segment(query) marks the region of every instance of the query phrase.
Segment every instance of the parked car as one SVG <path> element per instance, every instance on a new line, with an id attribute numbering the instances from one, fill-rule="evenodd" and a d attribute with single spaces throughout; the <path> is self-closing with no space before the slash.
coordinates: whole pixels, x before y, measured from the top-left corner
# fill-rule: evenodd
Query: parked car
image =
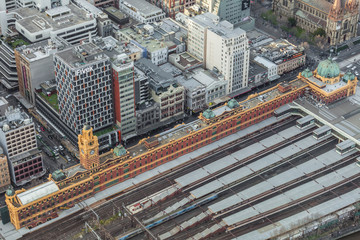
<path id="1" fill-rule="evenodd" d="M 350 69 L 354 71 L 356 68 L 356 66 L 355 66 Z"/>
<path id="2" fill-rule="evenodd" d="M 346 68 L 350 68 L 354 65 L 350 64 L 347 66 L 346 67 Z"/>
<path id="3" fill-rule="evenodd" d="M 359 73 L 360 72 L 356 71 L 354 72 L 357 77 L 359 74 Z"/>
<path id="4" fill-rule="evenodd" d="M 59 148 L 62 152 L 64 149 L 62 145 L 59 145 Z"/>

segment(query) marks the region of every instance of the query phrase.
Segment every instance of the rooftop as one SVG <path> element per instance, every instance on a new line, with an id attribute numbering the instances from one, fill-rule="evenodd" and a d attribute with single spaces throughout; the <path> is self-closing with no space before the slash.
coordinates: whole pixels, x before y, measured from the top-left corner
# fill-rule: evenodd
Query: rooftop
<path id="1" fill-rule="evenodd" d="M 123 4 L 128 7 L 130 8 L 133 7 L 137 10 L 134 11 L 142 13 L 147 16 L 147 15 L 151 15 L 155 14 L 158 15 L 164 12 L 161 9 L 154 5 L 144 0 L 123 0 Z M 120 2 L 119 4 L 121 4 Z"/>
<path id="2" fill-rule="evenodd" d="M 150 83 L 150 85 L 157 91 L 168 87 L 172 84 L 176 82 L 171 74 L 166 72 L 159 67 L 154 64 L 148 59 L 146 59 L 142 58 L 135 62 L 135 66 L 149 77 Z"/>
<path id="3" fill-rule="evenodd" d="M 191 55 L 187 52 L 183 52 L 183 53 L 176 54 L 176 53 L 170 55 L 168 60 L 174 64 L 178 64 L 183 70 L 190 69 L 194 67 L 201 66 L 202 64 L 202 62 L 195 57 Z"/>
<path id="4" fill-rule="evenodd" d="M 73 0 L 73 2 L 81 8 L 86 10 L 91 13 L 95 15 L 95 17 L 103 13 L 100 9 L 96 7 L 92 4 L 89 2 L 85 0 Z"/>
<path id="5" fill-rule="evenodd" d="M 204 27 L 206 27 L 210 30 L 216 33 L 224 38 L 231 38 L 236 37 L 240 35 L 244 35 L 245 37 L 246 32 L 240 28 L 234 28 L 233 24 L 225 20 L 221 21 L 219 21 L 219 17 L 211 13 L 207 12 L 206 13 L 199 15 L 193 16 L 195 17 L 189 18 L 198 24 Z"/>
<path id="6" fill-rule="evenodd" d="M 48 181 L 48 182 L 41 184 L 37 186 L 19 194 L 17 196 L 22 204 L 23 205 L 25 205 L 43 197 L 56 192 L 59 190 L 58 186 L 52 181 Z"/>
<path id="7" fill-rule="evenodd" d="M 142 49 L 132 43 L 127 43 L 121 42 L 111 36 L 109 36 L 102 38 L 103 37 L 98 37 L 92 38 L 92 43 L 93 43 L 98 47 L 112 60 L 116 59 L 118 55 L 124 53 L 128 55 L 131 54 L 135 53 L 142 52 Z"/>
<path id="8" fill-rule="evenodd" d="M 12 157 L 10 157 L 10 161 L 15 165 L 20 164 L 27 161 L 32 159 L 36 156 L 37 156 L 42 153 L 37 149 L 32 149 L 17 155 Z"/>
<path id="9" fill-rule="evenodd" d="M 159 144 L 156 147 L 161 146 L 171 142 L 187 135 L 191 132 L 205 127 L 207 124 L 200 120 L 195 121 L 187 124 L 179 125 L 171 129 L 154 136 L 158 140 Z M 126 150 L 130 151 L 129 152 L 131 157 L 134 157 L 142 154 L 147 152 L 148 150 L 144 143 L 140 143 Z"/>
<path id="10" fill-rule="evenodd" d="M 91 21 L 92 22 L 97 21 L 88 15 L 86 11 L 72 4 L 68 4 L 70 5 L 54 8 L 45 12 L 41 12 L 34 8 L 19 8 L 13 11 L 22 17 L 22 19 L 16 22 L 21 25 L 30 32 L 34 33 L 45 30 L 45 29 L 49 29 L 54 31 L 67 28 L 76 25 Z M 57 16 L 57 14 L 61 14 L 61 16 Z"/>
<path id="11" fill-rule="evenodd" d="M 160 49 L 167 48 L 167 47 L 163 42 L 153 38 L 153 37 L 150 36 L 145 34 L 143 35 L 138 33 L 138 32 L 131 28 L 124 28 L 117 31 L 124 35 L 129 39 L 137 42 L 138 44 L 147 49 L 147 51 L 151 53 Z"/>
<path id="12" fill-rule="evenodd" d="M 299 1 L 304 3 L 304 4 L 312 6 L 317 9 L 327 14 L 328 14 L 332 6 L 332 3 L 324 0 L 301 0 Z"/>
<path id="13" fill-rule="evenodd" d="M 263 57 L 277 64 L 281 63 L 284 59 L 288 59 L 290 58 L 302 56 L 304 51 L 303 47 L 299 47 L 283 39 L 277 39 L 269 44 L 256 47 L 252 48 L 251 53 L 252 55 L 259 56 Z"/>
<path id="14" fill-rule="evenodd" d="M 83 66 L 86 64 L 88 64 L 109 59 L 109 57 L 104 54 L 102 49 L 101 49 L 91 42 L 90 44 L 89 42 L 61 51 L 62 52 L 57 52 L 55 55 L 61 58 L 62 60 L 73 68 L 85 67 Z"/>
<path id="15" fill-rule="evenodd" d="M 109 14 L 120 20 L 125 19 L 123 18 L 127 18 L 126 14 L 125 14 L 116 8 L 112 6 L 110 7 L 108 7 L 104 9 L 104 12 Z"/>
<path id="16" fill-rule="evenodd" d="M 25 112 L 21 112 L 19 108 L 13 108 L 11 105 L 5 112 L 5 116 L 0 116 L 0 125 L 1 131 L 5 132 L 14 130 L 20 127 L 26 126 L 27 125 L 33 122 L 32 120 Z"/>
<path id="17" fill-rule="evenodd" d="M 226 83 L 222 75 L 217 76 L 216 74 L 211 71 L 202 69 L 195 69 L 193 72 L 195 73 L 191 76 L 205 86 L 208 87 L 212 85 L 222 83 L 220 84 Z"/>
<path id="18" fill-rule="evenodd" d="M 261 73 L 267 72 L 267 69 L 255 62 L 250 62 L 249 67 L 249 78 L 253 76 L 257 75 Z"/>
<path id="19" fill-rule="evenodd" d="M 243 110 L 245 110 L 253 108 L 262 103 L 267 102 L 274 99 L 279 96 L 283 95 L 285 93 L 283 93 L 279 90 L 277 86 L 265 91 L 257 94 L 253 94 L 249 96 L 247 100 L 240 102 L 239 103 L 241 108 L 242 106 Z M 299 79 L 297 79 L 290 82 L 289 81 L 289 85 L 293 88 L 299 88 L 307 85 L 308 84 Z M 232 110 L 225 105 L 222 106 L 213 110 L 217 117 L 218 116 L 219 116 L 225 112 Z"/>
<path id="20" fill-rule="evenodd" d="M 67 47 L 71 45 L 64 40 L 60 38 L 57 37 L 50 39 L 34 43 L 30 45 L 25 45 L 16 49 L 22 56 L 30 62 L 36 61 L 50 56 L 55 53 L 59 50 L 62 50 Z"/>

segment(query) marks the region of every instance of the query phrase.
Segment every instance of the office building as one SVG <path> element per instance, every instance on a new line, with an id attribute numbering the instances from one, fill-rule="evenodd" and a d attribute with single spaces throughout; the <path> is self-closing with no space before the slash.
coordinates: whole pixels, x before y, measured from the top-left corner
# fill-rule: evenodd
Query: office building
<path id="1" fill-rule="evenodd" d="M 149 78 L 150 90 L 150 94 L 153 100 L 160 105 L 160 122 L 171 122 L 175 121 L 184 117 L 185 103 L 185 88 L 179 85 L 174 78 L 170 73 L 166 72 L 157 66 L 147 59 L 141 59 L 135 62 L 135 66 L 142 71 L 146 73 Z"/>
<path id="2" fill-rule="evenodd" d="M 137 21 L 143 23 L 148 23 L 157 22 L 164 18 L 165 18 L 165 14 L 161 9 L 145 0 L 119 0 L 119 9 L 121 10 Z"/>
<path id="3" fill-rule="evenodd" d="M 6 42 L 1 39 L 0 40 L 0 82 L 8 89 L 15 90 L 18 86 L 18 80 L 17 75 L 16 62 L 13 48 L 6 43 Z M 1 22 L 1 18 L 0 16 L 0 20 Z"/>
<path id="4" fill-rule="evenodd" d="M 36 135 L 34 124 L 32 120 L 25 112 L 21 112 L 20 110 L 9 107 L 4 116 L 0 117 L 0 144 L 8 159 L 9 169 L 11 176 L 11 180 L 17 185 L 22 185 L 30 181 L 35 178 L 43 176 L 45 173 L 41 153 L 37 148 Z"/>
<path id="5" fill-rule="evenodd" d="M 20 48 L 15 49 L 15 56 L 17 68 L 17 72 L 19 84 L 19 90 L 22 96 L 31 104 L 35 105 L 35 90 L 40 88 L 40 84 L 46 81 L 52 80 L 55 78 L 54 73 L 53 54 L 60 50 L 62 50 L 70 45 L 66 41 L 62 41 L 61 38 L 54 38 L 52 39 L 46 40 L 26 46 L 18 47 Z"/>
<path id="6" fill-rule="evenodd" d="M 120 127 L 121 135 L 122 139 L 126 139 L 132 137 L 136 135 L 136 125 L 135 102 L 135 93 L 134 70 L 134 62 L 128 58 L 127 54 L 118 55 L 116 60 L 112 61 L 112 71 L 113 83 L 115 120 L 117 125 Z"/>
<path id="7" fill-rule="evenodd" d="M 245 31 L 239 28 L 234 28 L 234 25 L 226 21 L 219 21 L 219 17 L 210 13 L 205 13 L 191 18 L 189 18 L 188 27 L 188 52 L 196 57 L 201 61 L 203 61 L 205 68 L 220 72 L 228 83 L 227 90 L 227 94 L 235 92 L 247 86 L 248 82 L 249 55 L 248 42 Z"/>
<path id="8" fill-rule="evenodd" d="M 95 131 L 101 129 L 111 126 L 114 122 L 113 113 L 112 92 L 111 69 L 109 57 L 104 54 L 102 50 L 93 43 L 87 43 L 59 52 L 54 55 L 55 73 L 55 77 L 57 85 L 60 119 L 78 135 L 83 127 L 86 123 L 93 127 Z"/>
<path id="9" fill-rule="evenodd" d="M 13 12 L 18 20 L 15 23 L 16 30 L 31 42 L 36 42 L 47 39 L 51 37 L 60 36 L 70 43 L 75 44 L 83 40 L 88 40 L 89 36 L 94 37 L 97 35 L 97 27 L 96 16 L 87 10 L 80 8 L 74 4 L 67 4 L 69 5 L 54 8 L 41 12 L 34 8 L 21 8 L 17 9 Z"/>
<path id="10" fill-rule="evenodd" d="M 6 155 L 3 150 L 1 146 L 0 148 L 0 193 L 4 192 L 11 183 L 10 182 L 10 178 L 8 164 Z"/>
<path id="11" fill-rule="evenodd" d="M 199 8 L 200 12 L 204 13 L 207 12 L 213 13 L 215 15 L 219 16 L 220 20 L 225 20 L 237 26 L 239 26 L 243 29 L 249 30 L 254 28 L 255 21 L 250 16 L 250 0 L 196 0 L 196 4 Z"/>

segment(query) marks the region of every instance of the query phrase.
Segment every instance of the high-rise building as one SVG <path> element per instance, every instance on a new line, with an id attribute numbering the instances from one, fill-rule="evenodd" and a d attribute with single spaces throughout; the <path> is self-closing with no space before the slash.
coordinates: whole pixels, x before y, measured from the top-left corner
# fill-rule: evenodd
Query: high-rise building
<path id="1" fill-rule="evenodd" d="M 114 123 L 112 96 L 112 85 L 110 65 L 110 58 L 104 54 L 102 50 L 93 43 L 86 43 L 81 45 L 59 52 L 54 55 L 55 73 L 55 77 L 57 85 L 60 119 L 70 127 L 75 133 L 80 134 L 83 125 L 88 124 L 94 128 L 94 131 L 108 127 Z"/>
<path id="2" fill-rule="evenodd" d="M 220 17 L 220 20 L 225 20 L 233 24 L 239 24 L 250 19 L 250 0 L 196 0 L 196 4 L 199 5 L 200 9 L 204 12 L 210 12 Z"/>
<path id="3" fill-rule="evenodd" d="M 117 56 L 116 60 L 112 61 L 113 93 L 114 91 L 114 104 L 115 118 L 116 124 L 121 128 L 121 134 L 122 140 L 132 136 L 136 136 L 136 125 L 135 102 L 135 92 L 134 69 L 134 62 L 128 58 L 128 56 L 124 53 Z"/>
<path id="4" fill-rule="evenodd" d="M 248 40 L 246 36 L 246 32 L 240 28 L 234 28 L 234 25 L 226 21 L 219 21 L 219 17 L 211 13 L 205 13 L 191 18 L 189 18 L 188 27 L 188 52 L 203 61 L 205 68 L 220 72 L 228 83 L 227 90 L 227 94 L 238 91 L 242 88 L 247 87 L 249 62 L 249 53 Z"/>
<path id="5" fill-rule="evenodd" d="M 54 38 L 50 40 L 46 40 L 27 46 L 25 46 L 15 49 L 15 56 L 18 76 L 19 82 L 19 90 L 23 97 L 27 99 L 31 104 L 35 104 L 35 89 L 40 88 L 40 84 L 46 81 L 52 80 L 54 79 L 54 75 L 53 54 L 59 50 L 57 49 L 63 49 L 70 44 L 63 41 L 61 41 L 60 38 Z"/>
<path id="6" fill-rule="evenodd" d="M 10 185 L 10 180 L 8 164 L 6 155 L 5 155 L 3 150 L 0 146 L 0 192 L 4 192 L 5 191 L 7 186 Z"/>
<path id="7" fill-rule="evenodd" d="M 22 185 L 30 181 L 34 178 L 39 177 L 45 174 L 41 153 L 37 148 L 36 135 L 34 124 L 32 120 L 25 112 L 21 112 L 20 110 L 9 107 L 4 116 L 0 118 L 0 144 L 7 156 L 12 180 L 16 185 Z"/>

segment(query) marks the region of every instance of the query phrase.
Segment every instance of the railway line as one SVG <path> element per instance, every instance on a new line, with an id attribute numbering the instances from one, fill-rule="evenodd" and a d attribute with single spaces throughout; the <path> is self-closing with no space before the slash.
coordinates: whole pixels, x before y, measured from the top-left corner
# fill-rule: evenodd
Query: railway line
<path id="1" fill-rule="evenodd" d="M 148 181 L 140 186 L 135 186 L 122 192 L 117 193 L 109 197 L 104 201 L 96 206 L 87 207 L 87 210 L 81 210 L 59 220 L 54 223 L 24 235 L 22 239 L 66 239 L 70 236 L 74 235 L 80 231 L 86 221 L 91 221 L 96 218 L 94 210 L 100 219 L 107 219 L 114 209 L 121 211 L 121 203 L 129 204 L 132 202 L 137 201 L 147 196 L 151 192 L 156 192 L 164 188 L 173 184 L 175 179 L 200 167 L 215 161 L 227 155 L 231 152 L 237 151 L 258 141 L 264 139 L 293 125 L 297 117 L 289 117 L 278 122 L 274 122 L 267 126 L 263 126 L 259 129 L 245 129 L 243 136 L 218 148 L 192 159 L 187 164 L 172 169 L 157 177 Z M 116 235 L 120 233 L 122 229 L 129 229 L 135 224 L 127 218 L 121 220 L 122 227 L 119 231 L 119 226 L 111 226 L 107 229 L 112 235 Z M 67 229 L 66 233 L 63 229 Z"/>
<path id="2" fill-rule="evenodd" d="M 291 169 L 308 164 L 307 168 L 314 170 L 307 172 L 302 175 L 292 179 L 288 182 L 281 184 L 262 193 L 233 205 L 228 209 L 219 214 L 211 217 L 213 220 L 220 219 L 218 222 L 222 223 L 221 218 L 229 215 L 235 211 L 246 209 L 246 207 L 251 207 L 258 203 L 265 201 L 284 192 L 303 187 L 317 179 L 326 176 L 330 179 L 327 175 L 331 174 L 334 172 L 339 171 L 345 167 L 353 169 L 352 165 L 359 153 L 357 152 L 347 155 L 343 158 L 335 157 L 335 160 L 326 164 L 322 162 L 323 165 L 316 166 L 316 157 L 320 155 L 324 150 L 335 147 L 336 141 L 332 136 L 315 145 L 321 145 L 321 150 L 314 148 L 311 152 L 309 148 L 304 149 L 304 155 L 309 155 L 303 159 L 303 155 L 298 155 L 297 162 L 294 160 L 285 162 L 290 166 L 285 168 L 284 173 L 288 172 L 292 173 Z M 227 231 L 231 232 L 246 225 L 250 225 L 260 219 L 267 219 L 277 213 L 301 204 L 308 202 L 313 201 L 328 192 L 332 193 L 340 186 L 345 186 L 350 183 L 355 186 L 354 181 L 358 181 L 359 175 L 356 168 L 355 174 L 343 180 L 318 190 L 306 196 L 301 197 L 295 201 L 291 201 L 283 206 L 260 213 L 250 218 L 238 223 L 232 227 L 227 227 Z M 209 206 L 214 203 L 211 202 L 194 211 L 194 213 L 178 219 L 172 219 L 165 225 L 168 227 L 158 226 L 151 231 L 162 239 L 168 239 L 164 237 L 160 237 L 167 232 L 176 232 L 176 227 L 184 229 L 188 221 L 193 215 L 200 214 L 206 211 Z M 205 226 L 200 221 L 194 230 L 188 229 L 181 233 L 171 235 L 171 239 L 184 239 L 190 235 L 194 231 L 198 232 Z M 225 195 L 226 190 L 223 191 L 223 196 L 219 197 L 216 201 L 223 205 L 222 200 L 228 198 L 230 193 L 234 194 L 237 190 L 245 187 L 240 184 L 228 189 Z M 268 176 L 276 176 L 280 173 L 275 170 L 273 174 L 269 173 L 267 178 L 260 177 L 260 182 L 270 178 Z M 210 173 L 205 182 L 209 182 L 215 176 Z M 257 177 L 268 172 L 265 171 L 263 172 L 254 172 Z M 140 235 L 132 239 L 143 239 L 145 235 Z M 264 170 L 276 169 L 276 166 L 264 168 Z M 337 154 L 334 149 L 329 153 L 332 155 Z M 154 215 L 154 211 L 149 211 L 147 215 Z M 183 194 L 192 189 L 184 189 Z M 200 184 L 196 179 L 196 187 Z M 285 176 L 279 176 L 280 179 Z M 210 224 L 203 223 L 207 226 Z M 312 153 L 316 150 L 316 154 Z M 308 160 L 312 158 L 312 162 Z M 256 192 L 255 189 L 251 192 Z M 278 201 L 282 200 L 279 197 Z"/>

